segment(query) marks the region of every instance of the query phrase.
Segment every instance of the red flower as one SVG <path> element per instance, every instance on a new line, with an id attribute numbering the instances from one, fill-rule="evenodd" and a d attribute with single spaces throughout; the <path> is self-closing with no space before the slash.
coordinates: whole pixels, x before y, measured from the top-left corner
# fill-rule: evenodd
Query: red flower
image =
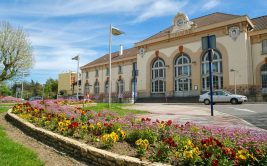
<path id="1" fill-rule="evenodd" d="M 104 123 L 104 126 L 107 127 L 112 127 L 113 124 L 111 123 Z"/>
<path id="2" fill-rule="evenodd" d="M 176 124 L 174 125 L 177 130 L 179 127 L 179 126 L 180 125 Z"/>
<path id="3" fill-rule="evenodd" d="M 157 156 L 160 156 L 161 154 L 161 150 L 159 149 L 157 153 Z"/>
<path id="4" fill-rule="evenodd" d="M 165 141 L 168 145 L 169 143 L 169 146 L 173 147 L 177 147 L 177 145 L 174 141 L 173 138 L 170 137 L 170 138 L 165 139 Z"/>
<path id="5" fill-rule="evenodd" d="M 141 121 L 145 121 L 145 118 L 142 118 Z"/>
<path id="6" fill-rule="evenodd" d="M 151 121 L 151 119 L 150 118 L 146 118 L 146 121 Z"/>
<path id="7" fill-rule="evenodd" d="M 217 159 L 213 159 L 215 160 L 212 160 L 212 166 L 218 166 L 219 165 L 219 161 Z"/>
<path id="8" fill-rule="evenodd" d="M 212 153 L 206 152 L 204 154 L 205 158 L 210 158 L 212 155 Z"/>
<path id="9" fill-rule="evenodd" d="M 170 126 L 172 124 L 172 120 L 168 120 L 166 124 L 166 125 Z"/>

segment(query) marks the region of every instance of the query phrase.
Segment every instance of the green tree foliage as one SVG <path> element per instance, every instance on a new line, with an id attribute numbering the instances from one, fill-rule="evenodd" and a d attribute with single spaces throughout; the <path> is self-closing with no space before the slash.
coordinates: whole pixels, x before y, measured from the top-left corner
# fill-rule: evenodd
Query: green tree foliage
<path id="1" fill-rule="evenodd" d="M 6 84 L 2 83 L 0 83 L 0 96 L 10 96 L 12 94 L 11 90 Z"/>
<path id="2" fill-rule="evenodd" d="M 21 75 L 21 71 L 28 71 L 33 65 L 33 59 L 32 48 L 27 36 L 23 30 L 22 28 L 14 28 L 7 22 L 1 22 L 0 25 L 0 81 L 8 80 L 16 77 L 17 76 Z"/>
<path id="3" fill-rule="evenodd" d="M 58 81 L 56 80 L 52 80 L 54 79 L 50 78 L 46 81 L 44 89 L 46 99 L 47 98 L 55 98 L 57 97 L 58 89 Z"/>

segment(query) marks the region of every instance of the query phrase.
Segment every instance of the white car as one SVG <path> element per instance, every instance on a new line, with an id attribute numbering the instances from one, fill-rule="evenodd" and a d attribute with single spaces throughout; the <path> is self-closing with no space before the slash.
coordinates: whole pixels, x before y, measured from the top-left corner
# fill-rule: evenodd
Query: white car
<path id="1" fill-rule="evenodd" d="M 213 92 L 213 101 L 214 103 L 223 102 L 230 102 L 232 104 L 240 104 L 247 101 L 248 100 L 246 96 L 241 95 L 233 94 L 227 91 L 223 90 L 216 90 L 214 91 Z M 210 99 L 210 92 L 207 92 L 199 96 L 199 102 L 202 102 L 207 105 L 210 104 L 211 100 Z"/>

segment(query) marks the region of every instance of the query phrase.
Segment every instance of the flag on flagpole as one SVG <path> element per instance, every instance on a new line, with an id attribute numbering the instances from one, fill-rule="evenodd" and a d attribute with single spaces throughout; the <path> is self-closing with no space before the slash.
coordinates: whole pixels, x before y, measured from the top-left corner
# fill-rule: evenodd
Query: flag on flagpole
<path id="1" fill-rule="evenodd" d="M 112 34 L 116 36 L 123 34 L 124 34 L 124 32 L 115 27 L 112 26 L 111 29 Z"/>
<path id="2" fill-rule="evenodd" d="M 78 55 L 74 57 L 73 56 L 72 60 L 79 60 L 79 55 Z"/>

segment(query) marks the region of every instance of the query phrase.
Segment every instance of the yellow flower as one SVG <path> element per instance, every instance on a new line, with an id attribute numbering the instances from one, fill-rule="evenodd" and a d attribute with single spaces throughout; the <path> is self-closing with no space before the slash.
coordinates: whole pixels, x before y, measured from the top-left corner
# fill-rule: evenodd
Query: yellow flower
<path id="1" fill-rule="evenodd" d="M 122 130 L 119 128 L 116 130 L 119 132 Z"/>
<path id="2" fill-rule="evenodd" d="M 81 127 L 81 129 L 87 129 L 87 125 L 84 125 L 84 123 Z"/>
<path id="3" fill-rule="evenodd" d="M 248 155 L 252 158 L 251 159 L 255 161 L 257 159 L 252 155 L 254 154 L 250 154 Z"/>
<path id="4" fill-rule="evenodd" d="M 97 124 L 98 129 L 99 128 L 101 128 L 101 123 L 99 121 Z"/>
<path id="5" fill-rule="evenodd" d="M 135 142 L 135 143 L 137 146 L 141 145 L 142 141 L 142 139 L 140 139 Z"/>
<path id="6" fill-rule="evenodd" d="M 147 149 L 149 145 L 149 141 L 146 139 L 142 140 L 141 138 L 139 139 L 135 142 L 136 145 L 143 149 Z"/>
<path id="7" fill-rule="evenodd" d="M 184 151 L 184 156 L 186 156 L 188 158 L 193 158 L 193 151 L 191 150 L 189 151 Z"/>
<path id="8" fill-rule="evenodd" d="M 197 147 L 193 149 L 193 152 L 198 155 L 200 155 L 201 154 L 198 147 Z"/>
<path id="9" fill-rule="evenodd" d="M 122 139 L 125 139 L 126 135 L 127 134 L 123 131 L 121 131 L 121 135 Z"/>
<path id="10" fill-rule="evenodd" d="M 242 160 L 246 160 L 246 157 L 243 155 L 239 155 L 239 157 L 238 158 Z"/>
<path id="11" fill-rule="evenodd" d="M 93 124 L 91 124 L 90 123 L 89 128 L 93 130 L 95 128 Z"/>
<path id="12" fill-rule="evenodd" d="M 113 131 L 110 135 L 110 136 L 113 141 L 113 143 L 117 142 L 119 139 L 118 135 L 114 132 Z"/>
<path id="13" fill-rule="evenodd" d="M 58 126 L 61 127 L 63 127 L 64 123 L 60 121 L 59 123 L 58 121 Z"/>

